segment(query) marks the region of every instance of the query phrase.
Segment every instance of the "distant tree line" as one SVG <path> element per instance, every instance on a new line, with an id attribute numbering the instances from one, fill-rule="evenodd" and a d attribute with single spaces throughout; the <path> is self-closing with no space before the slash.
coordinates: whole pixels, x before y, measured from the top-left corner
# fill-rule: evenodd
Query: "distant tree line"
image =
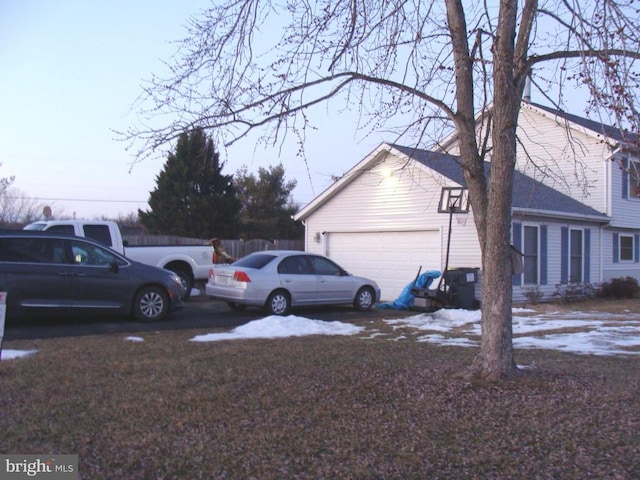
<path id="1" fill-rule="evenodd" d="M 257 175 L 250 173 L 245 165 L 233 175 L 222 174 L 225 163 L 221 161 L 211 138 L 201 129 L 197 129 L 179 136 L 174 153 L 169 153 L 163 168 L 156 178 L 156 188 L 150 193 L 148 210 L 138 210 L 139 221 L 149 233 L 201 238 L 286 239 L 302 239 L 304 230 L 302 225 L 293 221 L 292 216 L 299 208 L 292 199 L 292 192 L 296 185 L 296 180 L 285 180 L 284 168 L 281 164 L 259 169 Z"/>

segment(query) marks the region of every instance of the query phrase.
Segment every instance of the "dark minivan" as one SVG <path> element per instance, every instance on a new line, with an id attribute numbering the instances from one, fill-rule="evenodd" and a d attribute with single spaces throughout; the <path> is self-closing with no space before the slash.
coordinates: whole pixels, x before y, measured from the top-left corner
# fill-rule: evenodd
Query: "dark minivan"
<path id="1" fill-rule="evenodd" d="M 7 292 L 6 318 L 8 323 L 21 317 L 46 312 L 51 313 L 94 312 L 132 315 L 141 321 L 153 321 L 162 319 L 170 312 L 180 307 L 185 291 L 179 277 L 170 271 L 134 262 L 101 244 L 86 238 L 19 230 L 0 230 L 0 291 Z"/>

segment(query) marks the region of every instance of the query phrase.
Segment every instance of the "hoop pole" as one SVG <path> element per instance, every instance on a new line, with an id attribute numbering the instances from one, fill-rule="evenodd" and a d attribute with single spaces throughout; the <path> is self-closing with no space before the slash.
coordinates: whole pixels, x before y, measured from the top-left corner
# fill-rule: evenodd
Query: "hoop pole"
<path id="1" fill-rule="evenodd" d="M 438 290 L 440 290 L 441 285 L 444 279 L 446 272 L 448 268 L 449 258 L 450 245 L 452 229 L 452 221 L 454 209 L 453 204 L 449 208 L 449 226 L 447 244 L 447 248 L 445 260 L 445 267 L 438 284 Z"/>

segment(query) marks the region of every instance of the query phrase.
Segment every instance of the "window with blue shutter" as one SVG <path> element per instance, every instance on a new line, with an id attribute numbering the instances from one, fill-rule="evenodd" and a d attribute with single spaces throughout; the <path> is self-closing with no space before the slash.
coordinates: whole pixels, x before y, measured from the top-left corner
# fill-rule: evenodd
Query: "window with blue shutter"
<path id="1" fill-rule="evenodd" d="M 522 223 L 512 223 L 512 245 L 518 249 L 518 250 L 522 251 Z M 522 278 L 520 274 L 516 274 L 512 276 L 512 286 L 519 286 L 522 282 Z"/>
<path id="2" fill-rule="evenodd" d="M 613 233 L 612 237 L 613 237 L 612 245 L 613 247 L 613 254 L 612 252 L 613 258 L 612 257 L 613 263 L 619 263 L 619 237 L 618 233 Z"/>
<path id="3" fill-rule="evenodd" d="M 629 199 L 629 175 L 628 171 L 629 167 L 629 161 L 627 157 L 623 157 L 621 160 L 622 170 L 622 199 Z"/>
<path id="4" fill-rule="evenodd" d="M 547 276 L 548 276 L 547 265 L 547 225 L 541 225 L 540 228 L 540 284 L 545 285 L 548 283 Z"/>
<path id="5" fill-rule="evenodd" d="M 591 250 L 590 241 L 591 233 L 590 229 L 584 229 L 584 270 L 583 275 L 584 273 L 583 282 L 590 282 L 590 248 Z"/>
<path id="6" fill-rule="evenodd" d="M 568 227 L 561 227 L 561 270 L 560 275 L 562 284 L 568 284 L 568 273 L 569 251 L 569 231 Z"/>
<path id="7" fill-rule="evenodd" d="M 640 260 L 640 235 L 635 233 L 634 238 L 634 262 L 639 264 Z"/>

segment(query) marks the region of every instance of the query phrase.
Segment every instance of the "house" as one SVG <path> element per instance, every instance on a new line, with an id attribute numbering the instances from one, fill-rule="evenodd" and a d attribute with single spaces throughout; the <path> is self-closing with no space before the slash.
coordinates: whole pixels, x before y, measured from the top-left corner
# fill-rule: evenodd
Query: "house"
<path id="1" fill-rule="evenodd" d="M 519 147 L 516 172 L 514 177 L 512 243 L 523 255 L 524 273 L 514 275 L 514 302 L 525 300 L 527 293 L 535 289 L 547 300 L 557 291 L 558 285 L 574 283 L 598 283 L 617 277 L 632 276 L 640 280 L 640 206 L 638 172 L 640 164 L 635 136 L 628 143 L 620 131 L 592 121 L 526 102 L 522 107 L 519 123 Z M 443 187 L 464 187 L 465 183 L 457 155 L 455 136 L 441 141 L 437 152 L 383 143 L 352 168 L 340 179 L 301 209 L 294 218 L 305 223 L 305 250 L 324 254 L 341 264 L 352 273 L 376 279 L 381 285 L 384 300 L 393 300 L 416 275 L 420 267 L 424 270 L 443 270 L 449 250 L 449 268 L 481 268 L 481 256 L 471 208 L 470 213 L 437 213 Z M 448 248 L 450 222 L 452 229 Z"/>

